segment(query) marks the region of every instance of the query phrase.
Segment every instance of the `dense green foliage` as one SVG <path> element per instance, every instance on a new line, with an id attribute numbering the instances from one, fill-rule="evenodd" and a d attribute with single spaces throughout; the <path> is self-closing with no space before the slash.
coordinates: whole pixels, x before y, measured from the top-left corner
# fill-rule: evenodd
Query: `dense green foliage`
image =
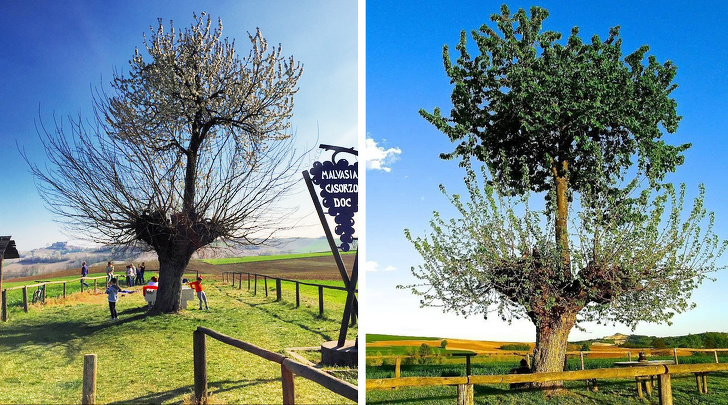
<path id="1" fill-rule="evenodd" d="M 524 351 L 530 351 L 530 346 L 527 344 L 518 343 L 514 344 L 511 344 L 501 345 L 500 350 Z"/>
<path id="2" fill-rule="evenodd" d="M 728 333 L 714 332 L 708 332 L 697 334 L 691 334 L 683 336 L 667 337 L 659 337 L 639 335 L 630 335 L 621 347 L 640 348 L 654 348 L 658 349 L 665 348 L 692 348 L 701 349 L 728 348 Z"/>
<path id="3" fill-rule="evenodd" d="M 419 113 L 456 144 L 454 152 L 440 154 L 443 159 L 459 159 L 466 170 L 465 183 L 470 199 L 445 193 L 461 217 L 447 221 L 435 211 L 429 236 L 413 237 L 407 229 L 405 234 L 426 262 L 412 272 L 419 283 L 406 287 L 421 298 L 422 306 L 437 306 L 460 315 L 487 315 L 494 312 L 504 319 L 529 318 L 537 328 L 533 367 L 537 371 L 559 371 L 566 350 L 568 333 L 578 322 L 621 323 L 634 327 L 639 322 L 669 322 L 673 315 L 691 309 L 690 294 L 716 267 L 715 262 L 727 246 L 713 233 L 714 217 L 703 207 L 704 191 L 702 187 L 691 208 L 685 205 L 685 189 L 662 183 L 665 175 L 683 163 L 683 153 L 690 144 L 668 145 L 664 135 L 675 132 L 680 119 L 672 94 L 676 68 L 671 62 L 659 63 L 646 45 L 623 57 L 618 27 L 612 28 L 604 41 L 597 34 L 584 43 L 575 27 L 564 43 L 561 33 L 541 30 L 549 12 L 536 6 L 512 14 L 505 4 L 500 13 L 490 16 L 495 28 L 485 24 L 471 33 L 477 53 L 471 56 L 465 31 L 461 33 L 455 61 L 446 45 L 443 50 L 444 69 L 453 86 L 451 114 L 443 117 L 440 108 Z M 539 193 L 548 201 L 542 211 L 533 210 L 529 204 L 531 193 Z M 482 162 L 482 189 L 471 163 L 472 159 Z"/>

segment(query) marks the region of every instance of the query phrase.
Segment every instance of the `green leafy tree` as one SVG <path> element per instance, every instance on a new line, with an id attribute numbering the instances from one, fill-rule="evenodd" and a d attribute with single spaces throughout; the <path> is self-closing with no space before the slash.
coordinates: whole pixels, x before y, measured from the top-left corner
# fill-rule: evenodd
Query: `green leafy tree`
<path id="1" fill-rule="evenodd" d="M 280 219 L 291 212 L 279 210 L 276 203 L 291 190 L 297 179 L 300 157 L 296 156 L 289 130 L 297 84 L 303 69 L 293 58 L 284 56 L 280 46 L 270 47 L 259 31 L 249 34 L 250 50 L 246 56 L 236 53 L 235 42 L 223 37 L 221 19 L 215 24 L 203 13 L 186 29 L 165 28 L 161 21 L 144 40 L 144 52 L 135 50 L 126 73 L 115 71 L 109 94 L 99 90 L 95 97 L 95 122 L 69 118 L 69 127 L 56 122 L 56 129 L 42 133 L 50 164 L 45 167 L 30 164 L 47 205 L 75 235 L 88 235 L 93 241 L 109 245 L 125 246 L 136 245 L 156 252 L 160 263 L 159 289 L 153 312 L 175 312 L 180 306 L 181 277 L 192 255 L 217 240 L 246 244 L 261 244 L 276 231 L 285 228 Z"/>
<path id="2" fill-rule="evenodd" d="M 664 132 L 674 133 L 680 118 L 671 95 L 676 68 L 671 62 L 659 63 L 645 45 L 623 58 L 618 26 L 611 29 L 605 41 L 596 36 L 583 43 L 576 27 L 563 45 L 560 33 L 541 30 L 548 11 L 533 6 L 529 15 L 522 9 L 513 14 L 503 5 L 500 13 L 492 16 L 496 29 L 486 25 L 471 33 L 479 54 L 470 56 L 465 31 L 461 35 L 454 63 L 446 45 L 443 50 L 444 68 L 453 85 L 451 116 L 443 116 L 439 108 L 419 113 L 457 144 L 454 151 L 440 155 L 445 159 L 460 159 L 467 172 L 465 183 L 471 198 L 466 202 L 457 195 L 448 196 L 462 218 L 445 221 L 435 212 L 430 238 L 415 238 L 405 231 L 426 262 L 413 274 L 425 283 L 412 288 L 425 305 L 441 305 L 447 310 L 466 315 L 496 310 L 503 318 L 528 317 L 537 328 L 533 367 L 537 373 L 562 370 L 568 334 L 578 319 L 627 323 L 668 321 L 674 313 L 690 309 L 689 294 L 715 268 L 714 260 L 725 248 L 712 233 L 712 218 L 703 207 L 703 188 L 692 209 L 683 221 L 684 190 L 661 184 L 665 175 L 683 162 L 682 152 L 690 145 L 670 146 L 663 141 Z M 528 202 L 532 192 L 546 195 L 545 211 L 532 211 Z M 484 162 L 482 190 L 470 165 L 472 158 Z M 626 182 L 624 176 L 636 172 L 635 180 Z M 707 229 L 698 227 L 706 219 Z"/>

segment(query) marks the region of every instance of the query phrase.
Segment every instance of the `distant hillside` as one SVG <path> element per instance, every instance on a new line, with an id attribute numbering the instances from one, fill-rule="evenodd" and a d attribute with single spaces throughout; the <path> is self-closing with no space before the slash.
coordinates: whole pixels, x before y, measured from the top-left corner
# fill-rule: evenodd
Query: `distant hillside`
<path id="1" fill-rule="evenodd" d="M 72 246 L 65 242 L 56 242 L 50 246 L 25 252 L 21 251 L 19 259 L 4 260 L 3 265 L 3 278 L 8 279 L 41 275 L 69 269 L 80 269 L 82 261 L 86 261 L 89 266 L 104 265 L 107 261 L 122 262 L 131 262 L 152 261 L 157 259 L 156 254 L 136 249 L 115 249 L 110 247 L 88 248 Z M 305 253 L 329 251 L 327 240 L 323 238 L 287 238 L 274 240 L 263 246 L 243 246 L 235 247 L 218 244 L 200 251 L 192 258 L 205 259 L 235 257 Z"/>
<path id="2" fill-rule="evenodd" d="M 663 337 L 640 335 L 626 335 L 618 334 L 598 339 L 575 342 L 571 342 L 578 345 L 608 345 L 626 348 L 654 348 L 658 349 L 671 348 L 690 348 L 703 349 L 728 348 L 728 333 L 718 332 L 705 332 L 698 334 L 691 334 L 683 336 Z"/>

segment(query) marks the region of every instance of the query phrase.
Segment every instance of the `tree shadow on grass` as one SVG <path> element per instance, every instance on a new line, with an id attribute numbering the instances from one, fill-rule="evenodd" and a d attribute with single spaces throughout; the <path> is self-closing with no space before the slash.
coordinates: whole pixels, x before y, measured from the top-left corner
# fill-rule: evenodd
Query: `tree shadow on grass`
<path id="1" fill-rule="evenodd" d="M 156 393 L 149 394 L 126 400 L 111 402 L 107 404 L 158 404 L 167 403 L 182 396 L 193 395 L 194 391 L 194 385 L 187 385 L 170 390 Z M 214 396 L 221 393 L 231 391 L 240 390 L 257 385 L 280 382 L 278 378 L 263 379 L 239 381 L 233 380 L 228 380 L 208 382 L 208 392 Z"/>
<path id="2" fill-rule="evenodd" d="M 67 344 L 70 340 L 86 338 L 108 328 L 112 328 L 119 325 L 143 319 L 147 316 L 145 311 L 132 310 L 126 310 L 121 314 L 138 313 L 133 316 L 115 321 L 110 320 L 100 321 L 54 321 L 30 325 L 22 323 L 4 325 L 3 332 L 0 336 L 0 345 L 8 351 L 13 351 L 32 343 L 45 345 L 49 347 L 60 344 Z"/>
<path id="3" fill-rule="evenodd" d="M 236 300 L 264 313 L 282 322 L 293 325 L 319 336 L 325 341 L 333 340 L 332 336 L 328 333 L 324 331 L 314 329 L 308 324 L 288 319 L 284 319 L 276 312 L 268 309 L 269 306 L 274 305 L 287 305 L 287 301 L 276 302 L 278 301 L 269 301 L 258 303 L 250 303 L 226 293 L 222 289 L 218 289 L 221 293 L 225 294 L 228 298 Z M 325 316 L 327 315 L 320 316 L 304 309 L 292 307 L 290 310 L 305 311 L 313 316 L 314 319 L 321 320 L 326 320 L 335 321 Z"/>

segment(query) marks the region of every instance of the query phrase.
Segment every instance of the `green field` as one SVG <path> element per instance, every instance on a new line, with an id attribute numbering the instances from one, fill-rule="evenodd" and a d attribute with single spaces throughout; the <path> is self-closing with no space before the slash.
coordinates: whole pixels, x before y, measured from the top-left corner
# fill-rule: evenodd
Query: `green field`
<path id="1" fill-rule="evenodd" d="M 290 347 L 318 346 L 325 341 L 337 339 L 346 293 L 326 290 L 324 316 L 318 316 L 318 296 L 301 288 L 301 308 L 295 309 L 295 298 L 284 288 L 283 300 L 275 303 L 275 283 L 269 283 L 269 294 L 266 298 L 261 285 L 257 294 L 206 279 L 205 287 L 210 307 L 210 311 L 197 311 L 195 302 L 191 300 L 189 309 L 176 314 L 146 317 L 146 304 L 139 292 L 123 296 L 118 303 L 119 321 L 110 321 L 106 295 L 87 292 L 70 295 L 66 300 L 52 299 L 45 305 L 31 305 L 27 314 L 18 307 L 10 307 L 9 322 L 0 324 L 0 403 L 80 403 L 84 354 L 96 353 L 98 357 L 97 403 L 181 403 L 188 400 L 193 390 L 192 333 L 197 326 L 203 326 L 279 353 Z M 248 353 L 207 338 L 208 385 L 215 403 L 281 403 L 280 366 Z M 349 403 L 351 402 L 314 383 L 300 377 L 295 379 L 296 403 Z M 356 385 L 356 369 L 339 369 L 334 371 Z M 358 332 L 354 325 L 346 337 L 353 340 Z"/>
<path id="2" fill-rule="evenodd" d="M 655 391 L 650 399 L 638 400 L 634 380 L 627 379 L 609 380 L 597 381 L 598 392 L 588 391 L 583 381 L 565 382 L 568 391 L 549 398 L 544 392 L 533 390 L 510 390 L 508 384 L 475 386 L 475 404 L 571 404 L 576 405 L 587 404 L 658 404 L 659 400 Z M 700 395 L 697 391 L 694 375 L 679 375 L 672 378 L 674 404 L 728 404 L 728 373 L 724 372 L 709 373 L 708 379 L 709 395 Z M 394 390 L 370 390 L 366 392 L 367 403 L 374 404 L 396 403 L 401 404 L 455 404 L 456 387 L 419 387 L 417 388 L 401 388 Z M 401 377 L 448 377 L 465 375 L 464 359 L 458 359 L 457 364 L 451 361 L 441 364 L 411 364 L 401 366 Z M 518 357 L 505 361 L 495 356 L 491 357 L 473 357 L 472 375 L 480 375 L 507 374 L 510 369 L 518 364 Z M 366 365 L 366 378 L 394 378 L 394 366 L 389 362 L 382 365 L 372 366 Z M 614 362 L 621 359 L 587 359 L 584 364 L 586 369 L 612 367 Z M 713 363 L 713 355 L 696 355 L 680 358 L 680 364 L 701 363 Z M 578 358 L 569 358 L 566 370 L 580 370 L 580 362 Z M 728 356 L 720 357 L 720 362 L 728 362 Z M 368 350 L 367 355 L 373 354 Z"/>
<path id="3" fill-rule="evenodd" d="M 371 343 L 379 341 L 394 341 L 411 340 L 415 340 L 432 341 L 441 340 L 441 338 L 427 337 L 418 337 L 397 335 L 377 334 L 366 334 L 366 342 Z"/>
<path id="4" fill-rule="evenodd" d="M 307 253 L 287 254 L 263 256 L 250 256 L 230 258 L 206 259 L 200 261 L 214 265 L 220 265 L 242 263 L 247 263 L 264 261 L 283 260 L 316 257 L 324 257 L 334 255 L 330 252 L 318 252 L 314 253 Z M 343 255 L 350 254 L 354 254 L 357 252 L 346 252 L 341 254 Z"/>

